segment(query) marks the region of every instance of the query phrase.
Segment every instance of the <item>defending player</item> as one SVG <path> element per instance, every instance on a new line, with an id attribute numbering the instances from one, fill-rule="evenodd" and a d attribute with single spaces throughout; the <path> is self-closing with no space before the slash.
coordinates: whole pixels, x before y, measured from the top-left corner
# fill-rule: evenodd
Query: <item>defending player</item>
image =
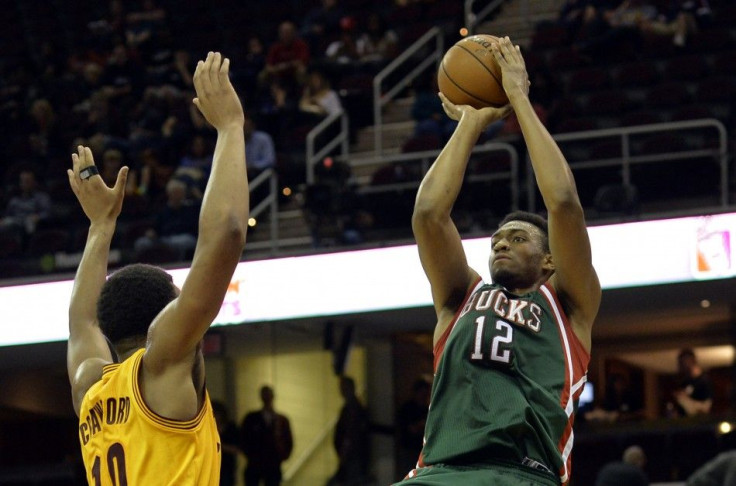
<path id="1" fill-rule="evenodd" d="M 529 84 L 525 64 L 519 49 L 504 37 L 492 51 L 502 70 L 504 87 L 511 104 L 503 109 L 456 106 L 441 95 L 446 114 L 460 123 L 424 179 L 417 195 L 412 223 L 423 267 L 429 280 L 438 321 L 434 335 L 435 375 L 423 449 L 418 465 L 400 485 L 518 486 L 567 484 L 570 476 L 570 454 L 573 444 L 572 424 L 578 396 L 584 385 L 591 343 L 591 329 L 599 307 L 602 290 L 592 263 L 590 243 L 573 177 L 564 157 L 533 109 L 528 96 Z M 493 283 L 486 283 L 469 267 L 458 232 L 450 216 L 473 147 L 482 131 L 491 123 L 505 116 L 512 108 L 517 114 L 549 220 L 521 211 L 507 216 L 493 235 L 489 265 Z"/>
<path id="2" fill-rule="evenodd" d="M 204 362 L 200 346 L 201 339 L 218 313 L 244 245 L 249 210 L 248 187 L 244 158 L 243 109 L 229 79 L 229 61 L 217 53 L 209 53 L 205 61 L 200 61 L 194 74 L 195 104 L 217 131 L 217 143 L 210 177 L 201 208 L 199 238 L 188 277 L 179 292 L 166 272 L 154 266 L 135 264 L 123 268 L 106 279 L 108 254 L 122 202 L 128 168 L 120 169 L 114 188 L 108 188 L 97 173 L 90 148 L 79 147 L 68 175 L 70 184 L 90 222 L 89 235 L 75 280 L 69 311 L 70 332 L 67 363 L 75 411 L 79 417 L 79 435 L 89 485 L 169 485 L 214 486 L 219 483 L 220 453 L 219 438 L 205 384 Z"/>

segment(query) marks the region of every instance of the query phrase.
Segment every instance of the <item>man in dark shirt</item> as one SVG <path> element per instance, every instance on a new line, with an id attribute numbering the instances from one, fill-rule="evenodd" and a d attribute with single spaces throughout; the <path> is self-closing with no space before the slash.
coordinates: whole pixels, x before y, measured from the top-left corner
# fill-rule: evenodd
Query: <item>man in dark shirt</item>
<path id="1" fill-rule="evenodd" d="M 643 470 L 646 460 L 645 452 L 640 447 L 635 445 L 627 448 L 624 452 L 622 457 L 622 461 L 612 462 L 606 465 L 600 470 L 596 479 L 595 486 L 649 486 L 649 481 Z"/>
<path id="2" fill-rule="evenodd" d="M 678 356 L 678 366 L 682 379 L 680 388 L 674 394 L 678 409 L 681 415 L 688 416 L 700 414 L 707 414 L 711 411 L 713 394 L 711 384 L 709 379 L 700 366 L 692 349 L 683 349 Z"/>
<path id="3" fill-rule="evenodd" d="M 240 427 L 241 437 L 241 447 L 248 461 L 244 476 L 246 486 L 276 486 L 281 484 L 282 475 L 281 470 L 281 463 L 290 456 L 293 446 L 293 441 L 288 417 L 277 412 L 274 408 L 274 393 L 272 388 L 268 386 L 262 386 L 260 393 L 263 407 L 246 415 Z"/>

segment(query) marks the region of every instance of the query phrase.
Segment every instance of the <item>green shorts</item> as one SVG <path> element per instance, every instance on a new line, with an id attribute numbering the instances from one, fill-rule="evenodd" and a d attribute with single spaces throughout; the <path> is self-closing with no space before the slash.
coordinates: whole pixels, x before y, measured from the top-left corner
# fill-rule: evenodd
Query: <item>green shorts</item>
<path id="1" fill-rule="evenodd" d="M 452 466 L 440 464 L 418 469 L 414 477 L 400 481 L 392 486 L 454 486 L 458 485 L 467 486 L 559 486 L 560 482 L 550 475 L 520 466 L 492 465 L 484 464 L 476 466 Z"/>

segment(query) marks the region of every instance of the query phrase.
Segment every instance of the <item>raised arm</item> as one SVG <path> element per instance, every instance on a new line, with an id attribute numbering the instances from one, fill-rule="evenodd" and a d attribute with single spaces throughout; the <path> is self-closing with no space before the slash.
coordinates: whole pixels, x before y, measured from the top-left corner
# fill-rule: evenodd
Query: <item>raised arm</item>
<path id="1" fill-rule="evenodd" d="M 519 48 L 506 37 L 493 47 L 494 56 L 502 69 L 503 85 L 519 121 L 527 147 L 538 186 L 548 212 L 549 243 L 555 269 L 551 282 L 559 296 L 576 333 L 589 350 L 591 328 L 599 308 L 601 297 L 601 287 L 592 263 L 591 249 L 582 207 L 577 192 L 573 176 L 567 162 L 555 141 L 539 119 L 528 97 L 528 79 L 524 61 Z"/>
<path id="2" fill-rule="evenodd" d="M 438 318 L 438 325 L 435 331 L 435 339 L 441 336 L 470 287 L 480 276 L 468 266 L 460 235 L 451 217 L 451 211 L 460 191 L 471 152 L 483 130 L 491 123 L 505 116 L 510 110 L 490 108 L 476 110 L 468 106 L 455 106 L 440 94 L 445 111 L 450 118 L 459 121 L 457 128 L 444 148 L 425 176 L 418 190 L 412 220 L 412 227 L 418 246 L 420 260 L 431 285 L 434 305 Z"/>
<path id="3" fill-rule="evenodd" d="M 113 361 L 110 349 L 99 327 L 96 315 L 96 305 L 106 278 L 109 251 L 116 224 L 116 220 L 121 210 L 128 171 L 128 167 L 123 167 L 120 171 L 114 188 L 108 188 L 98 174 L 83 180 L 80 176 L 80 170 L 95 165 L 90 148 L 80 146 L 77 153 L 72 155 L 72 169 L 67 171 L 70 185 L 90 221 L 90 225 L 86 245 L 75 277 L 69 309 L 69 336 L 67 352 L 67 366 L 69 379 L 71 384 L 74 409 L 78 414 L 83 396 L 92 384 L 100 379 L 103 366 Z"/>
<path id="4" fill-rule="evenodd" d="M 198 63 L 194 76 L 197 97 L 193 101 L 207 120 L 218 132 L 211 173 L 205 192 L 200 213 L 198 241 L 190 271 L 178 297 L 159 314 L 150 327 L 146 352 L 144 356 L 144 369 L 154 375 L 161 374 L 170 368 L 184 364 L 190 374 L 195 350 L 220 309 L 229 283 L 243 251 L 249 211 L 249 196 L 245 162 L 245 146 L 243 129 L 244 115 L 240 101 L 229 80 L 229 59 L 223 59 L 219 53 L 209 53 L 206 60 Z"/>

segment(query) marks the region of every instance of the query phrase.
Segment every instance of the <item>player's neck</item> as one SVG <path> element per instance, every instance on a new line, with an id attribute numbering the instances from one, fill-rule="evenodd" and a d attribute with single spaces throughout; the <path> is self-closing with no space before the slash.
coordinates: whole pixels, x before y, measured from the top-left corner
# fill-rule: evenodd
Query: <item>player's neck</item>
<path id="1" fill-rule="evenodd" d="M 116 353 L 118 357 L 118 361 L 121 362 L 133 355 L 137 351 L 145 347 L 145 338 L 130 337 L 121 340 L 115 343 L 114 348 Z"/>

